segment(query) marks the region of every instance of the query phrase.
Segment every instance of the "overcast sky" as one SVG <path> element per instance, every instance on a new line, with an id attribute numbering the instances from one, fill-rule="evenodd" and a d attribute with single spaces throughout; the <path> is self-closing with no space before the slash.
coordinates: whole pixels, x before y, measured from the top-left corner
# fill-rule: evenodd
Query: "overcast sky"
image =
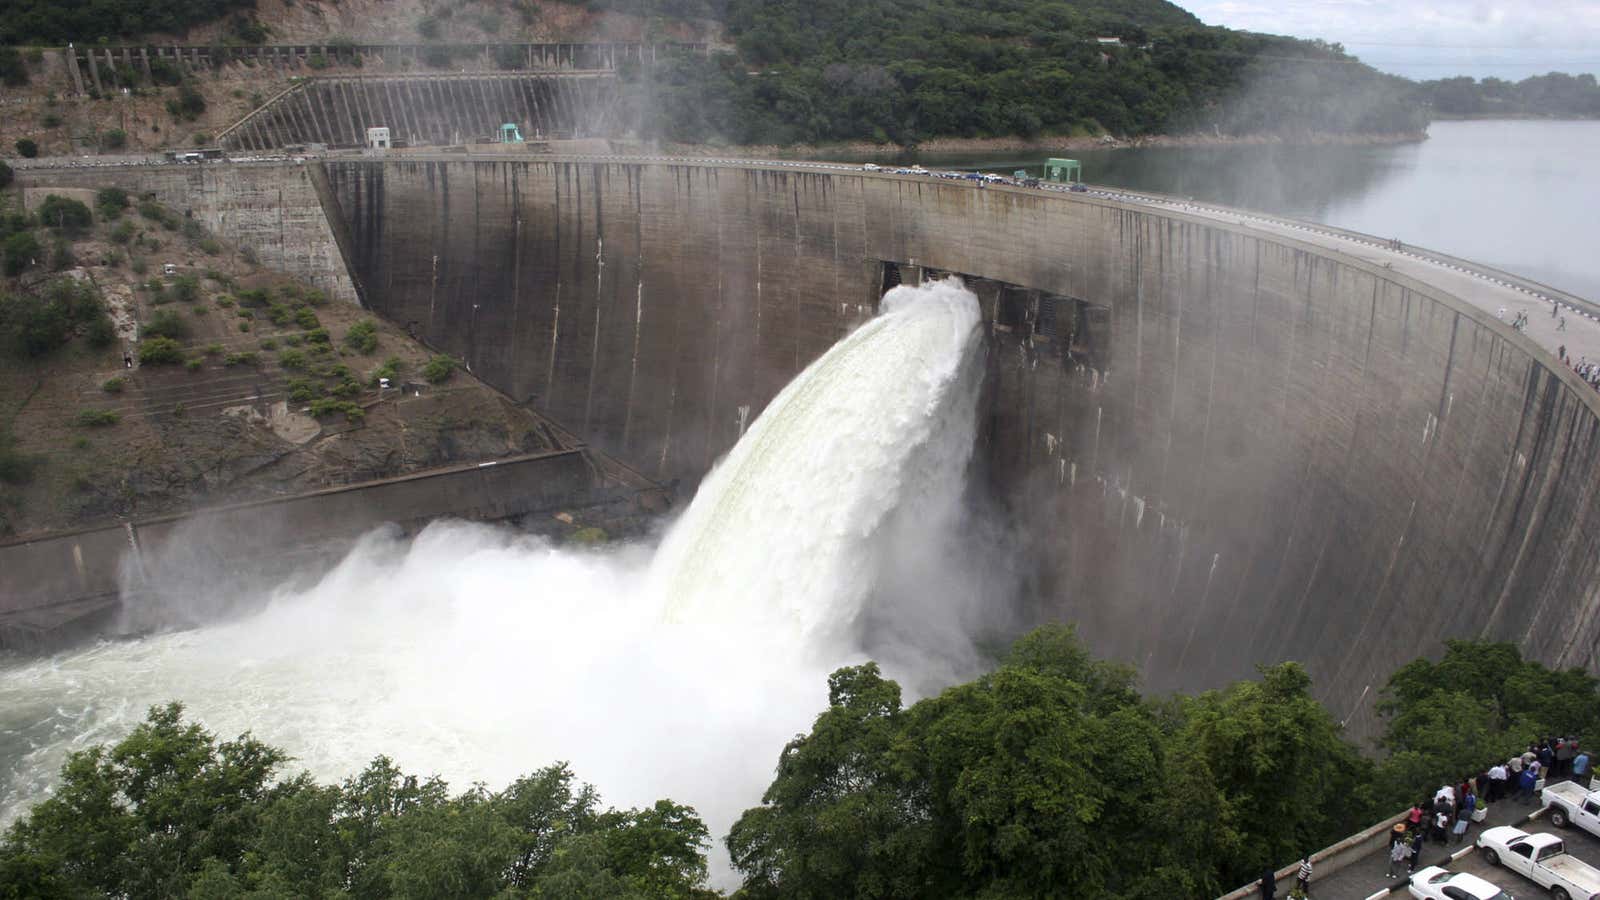
<path id="1" fill-rule="evenodd" d="M 1415 79 L 1431 79 L 1463 75 L 1514 80 L 1551 71 L 1600 73 L 1600 0 L 1313 0 L 1176 0 L 1206 23 L 1239 29 L 1329 40 L 1344 44 L 1346 50 L 1379 69 Z"/>

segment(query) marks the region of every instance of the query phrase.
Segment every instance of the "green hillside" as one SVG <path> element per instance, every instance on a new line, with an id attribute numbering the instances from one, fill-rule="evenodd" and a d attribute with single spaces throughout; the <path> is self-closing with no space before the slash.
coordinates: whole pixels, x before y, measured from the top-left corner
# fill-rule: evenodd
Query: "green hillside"
<path id="1" fill-rule="evenodd" d="M 648 135 L 682 141 L 721 139 L 740 144 L 870 140 L 907 144 L 942 136 L 977 137 L 1115 133 L 1123 136 L 1198 130 L 1224 135 L 1251 133 L 1398 133 L 1418 131 L 1426 124 L 1413 84 L 1366 67 L 1336 45 L 1208 27 L 1165 0 L 1001 0 L 981 6 L 954 0 L 730 0 L 725 21 L 739 51 L 711 62 L 684 58 L 634 75 L 636 110 Z"/>

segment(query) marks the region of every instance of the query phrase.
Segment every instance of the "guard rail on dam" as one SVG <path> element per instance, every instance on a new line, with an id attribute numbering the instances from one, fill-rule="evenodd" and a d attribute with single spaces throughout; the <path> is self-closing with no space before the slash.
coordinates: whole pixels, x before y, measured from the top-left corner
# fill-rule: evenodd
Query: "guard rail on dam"
<path id="1" fill-rule="evenodd" d="M 388 127 L 395 142 L 406 144 L 454 144 L 494 135 L 503 122 L 517 123 L 529 139 L 548 137 L 581 138 L 612 133 L 617 84 L 609 73 L 596 71 L 561 73 L 506 73 L 394 76 L 336 76 L 307 79 L 282 92 L 218 135 L 219 144 L 232 151 L 263 151 L 290 145 L 315 143 L 352 147 L 363 145 L 367 127 Z"/>
<path id="2" fill-rule="evenodd" d="M 1452 635 L 1513 640 L 1542 661 L 1595 668 L 1600 525 L 1595 456 L 1600 448 L 1596 395 L 1522 336 L 1437 286 L 1342 252 L 1335 241 L 1296 237 L 1147 203 L 816 168 L 726 163 L 445 158 L 327 162 L 332 210 L 350 234 L 352 273 L 374 308 L 469 362 L 474 372 L 659 477 L 697 477 L 737 439 L 741 406 L 757 412 L 790 377 L 876 306 L 886 264 L 963 273 L 1043 293 L 1019 310 L 988 289 L 984 313 L 992 326 L 979 460 L 1007 507 L 1041 601 L 1034 614 L 1076 620 L 1096 649 L 1142 664 L 1154 689 L 1202 687 L 1251 674 L 1254 662 L 1303 658 L 1334 709 L 1361 732 L 1370 694 L 1394 668 Z M 1046 334 L 1043 296 L 1066 298 L 1101 313 Z"/>

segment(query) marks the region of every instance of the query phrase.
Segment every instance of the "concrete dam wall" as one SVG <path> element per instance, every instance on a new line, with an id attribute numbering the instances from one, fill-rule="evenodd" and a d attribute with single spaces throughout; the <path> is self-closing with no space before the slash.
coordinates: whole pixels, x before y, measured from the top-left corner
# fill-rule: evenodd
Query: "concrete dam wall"
<path id="1" fill-rule="evenodd" d="M 438 159 L 327 163 L 331 213 L 349 233 L 352 270 L 371 306 L 466 361 L 475 374 L 541 409 L 654 477 L 697 479 L 789 378 L 873 310 L 886 280 L 930 268 L 977 276 L 991 332 L 979 453 L 984 476 L 1011 516 L 1038 604 L 1033 617 L 1076 620 L 1096 649 L 1143 665 L 1154 689 L 1206 687 L 1251 674 L 1254 663 L 1304 659 L 1337 715 L 1370 725 L 1372 693 L 1395 667 L 1454 635 L 1511 640 L 1547 663 L 1597 668 L 1595 582 L 1600 540 L 1594 457 L 1600 446 L 1594 394 L 1489 315 L 1431 286 L 1323 247 L 1225 222 L 1101 199 L 910 178 L 682 163 Z"/>
<path id="2" fill-rule="evenodd" d="M 345 147 L 362 147 L 368 127 L 388 127 L 394 140 L 409 145 L 439 145 L 469 142 L 494 135 L 503 123 L 516 123 L 528 140 L 553 137 L 582 138 L 610 134 L 613 124 L 617 85 L 613 76 L 591 73 L 491 74 L 413 76 L 343 76 L 308 79 L 274 98 L 219 136 L 220 143 L 229 150 L 262 151 L 291 145 L 315 143 Z"/>

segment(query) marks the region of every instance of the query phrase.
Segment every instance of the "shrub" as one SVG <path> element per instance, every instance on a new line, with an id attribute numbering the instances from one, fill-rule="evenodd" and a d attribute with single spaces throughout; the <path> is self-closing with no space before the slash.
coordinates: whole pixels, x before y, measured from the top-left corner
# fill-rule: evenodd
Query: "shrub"
<path id="1" fill-rule="evenodd" d="M 314 344 L 329 345 L 331 338 L 326 328 L 317 327 L 305 333 L 304 337 L 310 343 Z"/>
<path id="2" fill-rule="evenodd" d="M 222 246 L 217 240 L 208 237 L 203 239 L 198 242 L 198 246 L 200 250 L 208 255 L 215 256 L 220 254 L 222 250 Z"/>
<path id="3" fill-rule="evenodd" d="M 346 377 L 328 391 L 332 396 L 348 399 L 353 398 L 359 395 L 362 389 L 361 385 L 353 379 Z"/>
<path id="4" fill-rule="evenodd" d="M 347 421 L 353 423 L 363 421 L 365 414 L 364 410 L 357 404 L 350 401 L 331 398 L 321 398 L 312 401 L 310 405 L 310 414 L 315 417 L 321 418 L 340 413 L 344 414 Z"/>
<path id="5" fill-rule="evenodd" d="M 175 298 L 184 302 L 193 302 L 199 299 L 201 295 L 199 279 L 191 275 L 186 275 L 175 278 L 172 283 L 172 288 Z"/>
<path id="6" fill-rule="evenodd" d="M 307 66 L 314 70 L 322 70 L 328 68 L 329 62 L 327 58 L 320 53 L 313 53 L 306 58 Z"/>
<path id="7" fill-rule="evenodd" d="M 70 242 L 63 236 L 58 236 L 52 245 L 51 256 L 51 269 L 58 272 L 65 271 L 76 266 L 77 260 Z"/>
<path id="8" fill-rule="evenodd" d="M 136 227 L 132 221 L 123 220 L 110 233 L 111 240 L 119 244 L 128 244 L 133 238 L 136 231 Z M 135 264 L 137 265 L 142 264 L 142 259 Z"/>
<path id="9" fill-rule="evenodd" d="M 278 345 L 275 339 L 268 338 L 259 342 L 260 349 L 264 351 L 272 351 L 276 350 Z"/>
<path id="10" fill-rule="evenodd" d="M 216 305 L 220 308 L 229 308 L 234 306 L 234 300 L 226 296 L 217 298 Z"/>
<path id="11" fill-rule="evenodd" d="M 240 321 L 238 327 L 240 332 L 247 333 L 252 329 L 249 321 Z"/>
<path id="12" fill-rule="evenodd" d="M 294 313 L 294 318 L 297 325 L 303 329 L 312 330 L 320 329 L 320 321 L 314 312 L 308 308 L 301 308 Z"/>
<path id="13" fill-rule="evenodd" d="M 0 190 L 10 185 L 14 177 L 14 172 L 11 167 L 2 160 L 0 160 Z"/>
<path id="14" fill-rule="evenodd" d="M 185 368 L 191 373 L 199 371 L 203 365 L 203 359 L 199 358 L 190 358 L 185 363 Z"/>
<path id="15" fill-rule="evenodd" d="M 309 379 L 302 378 L 290 380 L 287 385 L 288 391 L 288 399 L 293 402 L 300 403 L 306 403 L 322 395 L 323 389 L 318 383 Z"/>
<path id="16" fill-rule="evenodd" d="M 279 364 L 284 370 L 297 371 L 303 371 L 307 365 L 307 358 L 303 351 L 295 349 L 279 352 L 278 359 Z"/>
<path id="17" fill-rule="evenodd" d="M 229 354 L 224 361 L 224 365 L 228 367 L 233 367 L 243 365 L 256 366 L 259 360 L 258 354 L 253 351 L 246 351 Z"/>
<path id="18" fill-rule="evenodd" d="M 106 380 L 101 386 L 103 391 L 114 394 L 120 393 L 124 390 L 126 379 L 120 375 Z"/>
<path id="19" fill-rule="evenodd" d="M 47 196 L 36 211 L 40 222 L 48 227 L 74 232 L 92 225 L 92 216 L 88 207 L 80 201 L 51 194 Z"/>
<path id="20" fill-rule="evenodd" d="M 75 415 L 74 424 L 84 427 L 105 427 L 117 424 L 120 420 L 119 414 L 112 410 L 88 409 L 82 409 Z"/>
<path id="21" fill-rule="evenodd" d="M 86 337 L 91 347 L 97 349 L 104 349 L 111 346 L 116 340 L 115 328 L 109 317 L 101 310 L 96 317 L 89 322 L 86 332 Z"/>
<path id="22" fill-rule="evenodd" d="M 283 336 L 282 340 L 285 345 L 292 347 L 300 347 L 304 342 L 303 336 L 295 334 L 291 334 Z"/>
<path id="23" fill-rule="evenodd" d="M 274 325 L 284 326 L 295 320 L 296 316 L 293 308 L 281 303 L 275 303 L 268 308 L 267 316 Z"/>
<path id="24" fill-rule="evenodd" d="M 372 372 L 368 380 L 368 386 L 373 387 L 378 387 L 381 379 L 388 379 L 392 382 L 396 380 L 403 367 L 403 362 L 397 357 L 390 357 L 379 367 Z"/>
<path id="25" fill-rule="evenodd" d="M 16 276 L 35 263 L 43 254 L 43 249 L 35 235 L 28 231 L 21 231 L 8 237 L 4 244 L 4 271 L 7 276 Z"/>
<path id="26" fill-rule="evenodd" d="M 161 310 L 156 312 L 145 326 L 143 330 L 146 335 L 153 337 L 162 337 L 180 340 L 188 337 L 190 333 L 190 327 L 177 311 Z"/>
<path id="27" fill-rule="evenodd" d="M 15 141 L 14 145 L 19 155 L 25 158 L 35 158 L 38 154 L 38 146 L 36 142 L 28 138 L 22 138 Z"/>
<path id="28" fill-rule="evenodd" d="M 132 272 L 137 275 L 142 275 L 148 273 L 148 264 L 143 257 L 134 257 L 130 265 Z"/>
<path id="29" fill-rule="evenodd" d="M 165 230 L 176 231 L 181 225 L 181 218 L 175 213 L 153 200 L 146 200 L 140 202 L 137 208 L 142 217 L 158 222 Z M 151 240 L 152 249 L 158 249 L 160 245 Z"/>
<path id="30" fill-rule="evenodd" d="M 239 306 L 244 307 L 260 308 L 267 306 L 270 301 L 270 296 L 266 290 L 258 288 L 235 291 Z"/>
<path id="31" fill-rule="evenodd" d="M 423 377 L 431 384 L 440 384 L 450 379 L 457 366 L 455 359 L 441 355 L 432 357 L 422 370 Z"/>
<path id="32" fill-rule="evenodd" d="M 101 214 L 102 218 L 109 219 L 119 218 L 130 205 L 128 194 L 120 188 L 111 187 L 102 189 L 97 192 L 95 204 L 96 208 Z"/>
<path id="33" fill-rule="evenodd" d="M 61 117 L 53 113 L 46 113 L 41 119 L 41 126 L 47 128 L 55 128 L 60 127 L 63 123 Z"/>
<path id="34" fill-rule="evenodd" d="M 170 115 L 181 121 L 193 121 L 205 112 L 207 105 L 203 96 L 189 83 L 180 84 L 178 97 L 167 101 L 166 108 Z"/>
<path id="35" fill-rule="evenodd" d="M 327 295 L 319 289 L 313 288 L 309 288 L 303 292 L 301 298 L 304 303 L 310 306 L 319 308 L 325 306 L 328 302 Z"/>
<path id="36" fill-rule="evenodd" d="M 220 355 L 223 351 L 223 346 L 218 343 L 210 343 L 204 349 L 204 353 L 209 356 L 213 356 Z"/>
<path id="37" fill-rule="evenodd" d="M 11 484 L 22 484 L 31 480 L 35 469 L 42 460 L 38 457 L 21 452 L 14 447 L 14 440 L 8 432 L 0 432 L 0 482 Z"/>
<path id="38" fill-rule="evenodd" d="M 141 342 L 139 349 L 139 360 L 142 365 L 176 365 L 183 361 L 182 349 L 180 344 L 172 338 L 159 336 Z"/>
<path id="39" fill-rule="evenodd" d="M 362 319 L 351 326 L 344 338 L 344 345 L 363 354 L 370 354 L 376 351 L 378 344 L 378 340 L 376 323 L 370 319 Z"/>
<path id="40" fill-rule="evenodd" d="M 128 135 L 123 129 L 111 129 L 104 133 L 101 139 L 101 143 L 104 148 L 112 150 L 117 150 L 124 149 L 127 144 Z"/>

